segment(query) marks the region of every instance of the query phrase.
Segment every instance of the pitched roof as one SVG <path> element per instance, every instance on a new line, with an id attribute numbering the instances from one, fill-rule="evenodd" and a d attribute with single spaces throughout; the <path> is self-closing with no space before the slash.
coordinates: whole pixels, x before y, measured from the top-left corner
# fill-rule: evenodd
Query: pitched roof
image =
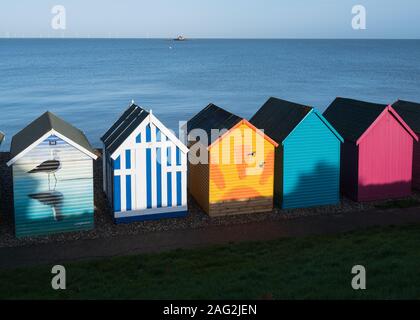
<path id="1" fill-rule="evenodd" d="M 263 129 L 265 134 L 266 134 L 279 143 L 282 143 L 298 124 L 305 118 L 307 114 L 313 110 L 313 108 L 306 106 L 283 100 L 271 97 L 265 103 L 250 120 L 253 125 L 259 129 Z"/>
<path id="2" fill-rule="evenodd" d="M 237 124 L 242 121 L 242 118 L 223 109 L 213 104 L 210 104 L 202 110 L 191 119 L 187 123 L 187 131 L 188 135 L 193 129 L 200 129 L 204 130 L 209 138 L 208 141 L 207 146 L 211 145 L 215 141 L 220 137 L 211 134 L 211 130 L 214 129 L 220 130 L 225 129 L 229 130 Z"/>
<path id="3" fill-rule="evenodd" d="M 420 103 L 409 102 L 407 101 L 399 100 L 392 105 L 392 106 L 404 120 L 416 133 L 420 133 Z"/>
<path id="4" fill-rule="evenodd" d="M 24 151 L 50 131 L 53 130 L 70 140 L 88 152 L 94 155 L 95 152 L 83 132 L 63 120 L 52 113 L 47 111 L 19 132 L 12 138 L 11 145 L 11 152 L 12 160 L 9 161 L 9 165 L 13 163 L 14 158 Z"/>
<path id="5" fill-rule="evenodd" d="M 0 130 L 0 146 L 3 141 L 5 137 L 4 132 L 3 134 Z"/>
<path id="6" fill-rule="evenodd" d="M 344 98 L 336 98 L 323 114 L 324 116 L 343 137 L 345 139 L 356 143 L 357 141 L 387 107 L 385 104 L 379 104 Z"/>
<path id="7" fill-rule="evenodd" d="M 149 114 L 149 112 L 142 108 L 134 104 L 131 104 L 116 122 L 112 126 L 101 138 L 106 148 L 112 155 L 117 149 L 133 132 L 144 120 Z"/>

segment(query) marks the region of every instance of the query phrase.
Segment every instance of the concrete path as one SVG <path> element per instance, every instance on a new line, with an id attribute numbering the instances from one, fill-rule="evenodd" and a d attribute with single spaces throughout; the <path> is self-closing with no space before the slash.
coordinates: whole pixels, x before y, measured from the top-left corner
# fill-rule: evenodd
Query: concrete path
<path id="1" fill-rule="evenodd" d="M 54 243 L 12 248 L 0 248 L 0 269 L 7 269 L 27 266 L 64 263 L 71 261 L 89 260 L 107 257 L 166 251 L 181 248 L 194 248 L 234 242 L 272 240 L 287 237 L 299 237 L 313 235 L 331 234 L 363 229 L 369 227 L 376 226 L 420 224 L 420 208 L 403 209 L 375 210 L 360 212 L 354 212 L 333 216 L 323 216 L 305 217 L 287 220 L 268 221 L 228 226 L 216 226 L 203 229 L 196 229 L 180 230 L 133 235 L 87 240 L 82 240 L 64 243 Z"/>

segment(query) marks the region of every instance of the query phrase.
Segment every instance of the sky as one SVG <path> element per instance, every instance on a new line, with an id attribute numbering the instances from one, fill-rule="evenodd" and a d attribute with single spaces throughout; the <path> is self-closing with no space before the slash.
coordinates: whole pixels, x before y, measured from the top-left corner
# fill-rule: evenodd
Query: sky
<path id="1" fill-rule="evenodd" d="M 0 0 L 0 37 L 113 37 L 168 38 L 183 35 L 190 38 L 365 38 L 420 39 L 420 1 L 414 0 L 239 0 L 85 0 Z M 356 30 L 352 28 L 352 8 L 356 5 L 363 5 L 366 9 L 366 30 Z M 66 16 L 65 30 L 52 28 L 51 24 L 54 14 L 50 12 L 55 5 L 64 5 Z"/>

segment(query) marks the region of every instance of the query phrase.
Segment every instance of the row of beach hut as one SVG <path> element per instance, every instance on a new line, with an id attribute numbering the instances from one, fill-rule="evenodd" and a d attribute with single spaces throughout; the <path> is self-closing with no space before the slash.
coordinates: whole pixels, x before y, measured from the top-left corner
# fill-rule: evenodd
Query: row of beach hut
<path id="1" fill-rule="evenodd" d="M 349 99 L 337 98 L 322 115 L 314 108 L 271 97 L 248 121 L 213 104 L 207 106 L 187 122 L 185 129 L 190 138 L 198 129 L 207 134 L 208 139 L 187 139 L 186 145 L 151 112 L 132 103 L 102 137 L 103 189 L 116 223 L 185 216 L 188 212 L 187 198 L 189 193 L 207 214 L 214 216 L 272 211 L 273 206 L 287 209 L 338 204 L 341 193 L 356 201 L 370 201 L 409 196 L 412 186 L 420 188 L 420 146 L 417 142 L 420 131 L 420 104 L 402 101 L 389 105 L 378 104 Z M 98 153 L 90 144 L 84 133 L 50 112 L 46 112 L 13 137 L 11 144 L 11 157 L 7 164 L 13 168 L 13 184 L 15 235 L 19 237 L 90 229 L 94 227 L 94 214 L 93 161 L 98 158 Z M 208 161 L 202 162 L 187 161 L 193 151 L 202 153 Z M 243 161 L 224 161 L 223 159 L 235 159 L 240 154 Z M 213 130 L 221 130 L 218 135 L 213 135 Z M 0 133 L 0 144 L 5 135 Z"/>

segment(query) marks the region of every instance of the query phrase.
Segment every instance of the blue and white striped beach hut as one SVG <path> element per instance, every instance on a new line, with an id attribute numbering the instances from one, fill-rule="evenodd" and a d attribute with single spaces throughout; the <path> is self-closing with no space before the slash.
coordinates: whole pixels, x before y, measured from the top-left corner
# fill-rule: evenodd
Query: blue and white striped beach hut
<path id="1" fill-rule="evenodd" d="M 103 166 L 104 182 L 103 187 L 113 211 L 116 223 L 185 216 L 187 212 L 187 156 L 188 148 L 150 112 L 138 106 L 133 103 L 112 126 L 101 139 L 104 146 Z"/>

